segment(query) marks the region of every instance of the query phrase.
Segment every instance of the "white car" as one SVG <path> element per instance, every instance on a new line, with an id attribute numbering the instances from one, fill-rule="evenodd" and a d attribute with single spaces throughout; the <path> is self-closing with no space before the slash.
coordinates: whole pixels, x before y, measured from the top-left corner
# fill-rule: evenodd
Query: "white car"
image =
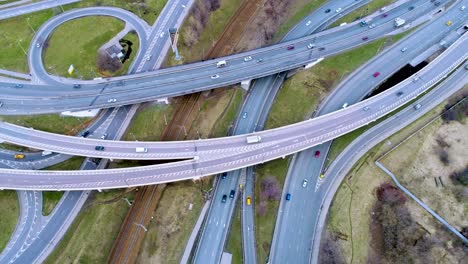
<path id="1" fill-rule="evenodd" d="M 253 60 L 252 59 L 252 57 L 250 56 L 248 56 L 244 58 L 244 60 L 245 62 Z"/>
<path id="2" fill-rule="evenodd" d="M 40 42 L 39 44 L 38 42 L 36 45 L 37 48 L 40 48 L 41 46 Z"/>
<path id="3" fill-rule="evenodd" d="M 407 49 L 407 47 L 403 47 L 401 50 L 401 52 L 405 52 Z"/>
<path id="4" fill-rule="evenodd" d="M 306 26 L 309 26 L 311 23 L 311 21 L 308 21 L 306 24 Z"/>
<path id="5" fill-rule="evenodd" d="M 211 79 L 215 79 L 219 78 L 219 75 L 217 74 L 214 75 L 213 76 L 212 74 Z"/>
<path id="6" fill-rule="evenodd" d="M 307 179 L 304 179 L 302 185 L 303 188 L 306 188 L 307 186 Z"/>
<path id="7" fill-rule="evenodd" d="M 370 24 L 372 25 L 369 25 L 370 30 L 371 29 L 375 27 L 377 25 L 373 24 Z"/>
<path id="8" fill-rule="evenodd" d="M 342 9 L 343 8 L 339 8 L 335 10 L 336 13 L 340 13 Z"/>
<path id="9" fill-rule="evenodd" d="M 465 10 L 466 7 L 465 6 L 461 6 L 460 9 L 461 11 Z"/>
<path id="10" fill-rule="evenodd" d="M 108 98 L 108 103 L 112 103 L 117 101 L 117 99 L 113 98 L 109 99 Z"/>
<path id="11" fill-rule="evenodd" d="M 106 139 L 107 137 L 107 133 L 104 133 L 101 137 L 101 139 Z"/>
<path id="12" fill-rule="evenodd" d="M 315 45 L 311 43 L 306 46 L 308 47 L 306 48 L 311 49 L 315 47 Z"/>

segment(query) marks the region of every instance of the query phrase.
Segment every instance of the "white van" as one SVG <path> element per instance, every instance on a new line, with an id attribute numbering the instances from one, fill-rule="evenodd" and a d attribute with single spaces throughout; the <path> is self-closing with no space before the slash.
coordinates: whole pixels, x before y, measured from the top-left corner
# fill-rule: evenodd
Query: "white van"
<path id="1" fill-rule="evenodd" d="M 222 61 L 217 62 L 216 66 L 219 68 L 227 66 L 226 65 L 226 61 L 224 60 Z"/>
<path id="2" fill-rule="evenodd" d="M 137 147 L 136 150 L 137 153 L 144 153 L 148 152 L 148 149 L 143 147 Z"/>

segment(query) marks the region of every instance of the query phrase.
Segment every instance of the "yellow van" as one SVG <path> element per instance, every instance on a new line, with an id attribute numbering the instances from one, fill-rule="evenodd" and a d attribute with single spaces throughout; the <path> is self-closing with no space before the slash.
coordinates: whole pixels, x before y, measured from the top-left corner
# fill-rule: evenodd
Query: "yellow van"
<path id="1" fill-rule="evenodd" d="M 15 154 L 14 157 L 16 159 L 22 159 L 26 156 L 23 154 Z"/>

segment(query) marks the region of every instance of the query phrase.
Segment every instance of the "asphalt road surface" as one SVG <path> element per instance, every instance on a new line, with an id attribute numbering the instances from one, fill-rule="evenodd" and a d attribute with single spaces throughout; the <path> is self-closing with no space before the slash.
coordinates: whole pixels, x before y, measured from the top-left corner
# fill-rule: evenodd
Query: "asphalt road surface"
<path id="1" fill-rule="evenodd" d="M 118 188 L 151 184 L 181 180 L 219 173 L 261 163 L 306 149 L 330 140 L 365 125 L 390 112 L 414 98 L 426 90 L 463 62 L 468 55 L 467 37 L 463 35 L 460 39 L 420 72 L 390 89 L 378 95 L 359 103 L 338 111 L 306 121 L 284 127 L 255 133 L 262 137 L 262 142 L 254 144 L 247 144 L 244 136 L 236 136 L 225 138 L 177 142 L 121 142 L 115 141 L 115 150 L 106 151 L 110 156 L 115 155 L 116 151 L 128 150 L 142 144 L 148 148 L 149 155 L 160 156 L 162 152 L 180 155 L 176 150 L 200 157 L 198 159 L 159 165 L 89 172 L 71 171 L 54 171 L 0 170 L 1 186 L 7 189 L 65 189 L 69 190 L 80 189 L 91 189 Z M 31 142 L 38 141 L 37 136 L 46 136 L 53 141 L 65 136 L 46 133 L 9 125 L 2 123 L 0 127 L 1 138 L 11 140 L 21 138 L 22 142 Z M 405 94 L 399 98 L 395 96 L 396 91 L 401 91 Z M 53 148 L 61 149 L 65 143 L 61 142 Z M 90 150 L 90 156 L 99 151 Z M 87 139 L 82 142 L 88 142 L 93 140 Z M 14 136 L 6 136 L 12 132 Z M 368 108 L 367 112 L 364 107 Z"/>
<path id="2" fill-rule="evenodd" d="M 93 84 L 82 84 L 80 89 L 73 88 L 73 84 L 53 85 L 31 85 L 25 84 L 20 88 L 4 83 L 0 84 L 4 105 L 0 110 L 1 114 L 16 114 L 58 112 L 64 110 L 72 110 L 98 108 L 103 108 L 151 100 L 158 98 L 173 96 L 196 92 L 237 83 L 247 79 L 253 79 L 299 67 L 313 61 L 318 58 L 335 54 L 360 45 L 380 37 L 394 30 L 393 20 L 394 16 L 404 17 L 407 21 L 412 21 L 433 8 L 433 5 L 424 2 L 410 11 L 406 9 L 397 9 L 386 17 L 379 17 L 373 18 L 377 26 L 371 29 L 352 24 L 284 43 L 222 58 L 228 61 L 228 66 L 221 68 L 216 67 L 216 60 L 207 61 L 122 77 L 117 77 L 110 80 L 97 80 L 85 82 Z M 316 49 L 308 50 L 307 45 L 311 42 L 317 43 Z M 253 56 L 253 60 L 249 62 L 244 61 L 245 56 Z M 294 45 L 295 49 L 286 51 L 286 46 Z M 257 62 L 257 58 L 262 58 L 263 62 Z M 116 102 L 107 102 L 114 98 Z M 214 79 L 209 76 L 220 76 Z M 325 51 L 318 48 L 325 47 Z M 361 39 L 367 37 L 366 41 Z"/>

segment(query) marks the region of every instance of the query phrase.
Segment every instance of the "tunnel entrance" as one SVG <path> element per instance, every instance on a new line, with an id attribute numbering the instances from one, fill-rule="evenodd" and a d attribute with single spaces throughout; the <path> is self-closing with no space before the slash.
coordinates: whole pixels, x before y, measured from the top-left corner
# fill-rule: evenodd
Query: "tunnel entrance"
<path id="1" fill-rule="evenodd" d="M 376 95 L 394 86 L 405 79 L 417 72 L 428 64 L 428 62 L 424 61 L 419 64 L 415 66 L 414 67 L 409 64 L 407 64 L 397 72 L 395 73 L 387 79 L 385 81 L 369 94 L 364 98 L 366 99 Z"/>

